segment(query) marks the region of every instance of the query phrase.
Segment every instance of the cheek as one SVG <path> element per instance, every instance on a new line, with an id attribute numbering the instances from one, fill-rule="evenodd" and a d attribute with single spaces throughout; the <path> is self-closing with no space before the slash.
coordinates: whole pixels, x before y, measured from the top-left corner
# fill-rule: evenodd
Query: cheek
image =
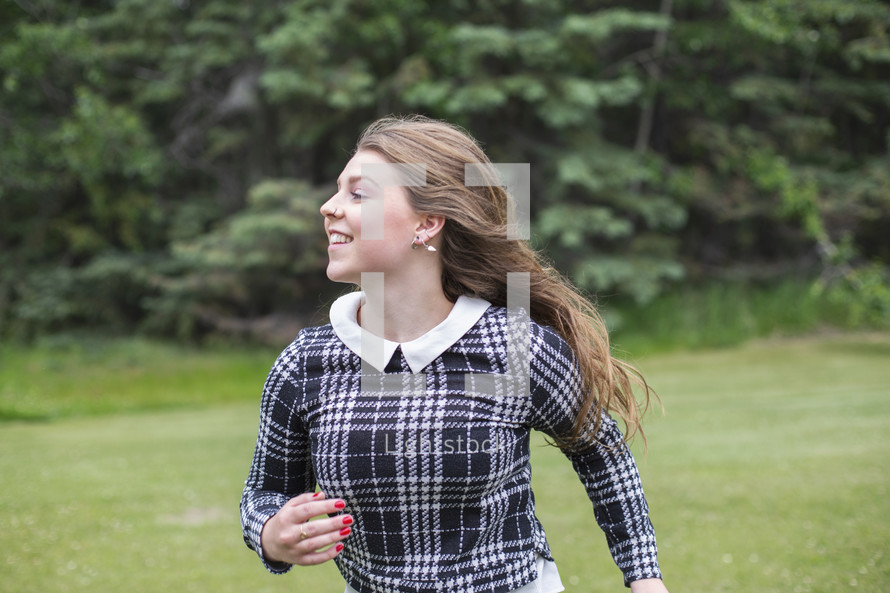
<path id="1" fill-rule="evenodd" d="M 391 262 L 398 258 L 402 252 L 404 247 L 410 249 L 406 242 L 404 246 L 398 241 L 393 241 L 388 238 L 381 240 L 371 240 L 363 241 L 361 250 L 364 257 L 383 263 Z"/>
<path id="2" fill-rule="evenodd" d="M 401 212 L 400 214 L 391 216 L 386 219 L 385 226 L 386 240 L 392 241 L 409 243 L 414 236 L 415 227 L 417 223 L 415 219 Z"/>

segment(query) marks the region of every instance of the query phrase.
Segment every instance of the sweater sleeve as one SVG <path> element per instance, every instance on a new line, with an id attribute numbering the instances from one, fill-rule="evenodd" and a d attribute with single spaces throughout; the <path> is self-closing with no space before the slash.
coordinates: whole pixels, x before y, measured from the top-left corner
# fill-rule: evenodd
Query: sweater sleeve
<path id="1" fill-rule="evenodd" d="M 595 519 L 605 534 L 612 557 L 623 573 L 625 585 L 637 580 L 648 578 L 661 578 L 657 557 L 655 536 L 636 463 L 616 422 L 604 412 L 595 443 L 565 452 L 593 504 Z M 571 349 L 558 335 L 547 332 L 533 349 L 531 372 L 538 380 L 532 382 L 532 415 L 535 428 L 553 438 L 569 433 L 579 409 L 581 380 Z"/>
<path id="2" fill-rule="evenodd" d="M 307 427 L 298 412 L 301 392 L 300 377 L 299 349 L 296 341 L 278 357 L 268 376 L 262 394 L 259 428 L 253 460 L 240 503 L 242 529 L 245 543 L 257 553 L 269 572 L 286 573 L 292 565 L 267 560 L 262 554 L 261 537 L 263 526 L 292 497 L 315 489 L 316 481 L 311 462 L 310 441 Z"/>

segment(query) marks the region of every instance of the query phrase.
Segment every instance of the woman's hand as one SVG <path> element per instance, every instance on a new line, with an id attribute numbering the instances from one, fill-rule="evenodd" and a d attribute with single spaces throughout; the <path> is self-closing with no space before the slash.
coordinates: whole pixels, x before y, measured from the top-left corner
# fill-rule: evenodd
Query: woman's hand
<path id="1" fill-rule="evenodd" d="M 342 550 L 344 546 L 339 542 L 349 535 L 353 518 L 349 515 L 325 516 L 339 511 L 346 507 L 344 501 L 340 499 L 326 500 L 323 492 L 311 493 L 307 492 L 291 499 L 271 518 L 265 523 L 261 536 L 263 556 L 266 560 L 298 565 L 313 565 L 322 563 L 336 557 Z M 325 518 L 309 522 L 313 518 L 321 516 Z"/>
<path id="2" fill-rule="evenodd" d="M 660 579 L 644 579 L 632 582 L 630 584 L 631 593 L 668 593 L 668 590 Z"/>

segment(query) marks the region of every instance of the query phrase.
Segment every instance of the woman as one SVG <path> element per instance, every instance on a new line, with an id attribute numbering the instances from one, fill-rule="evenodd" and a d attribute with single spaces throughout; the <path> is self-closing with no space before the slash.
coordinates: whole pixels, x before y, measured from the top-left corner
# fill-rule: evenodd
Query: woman
<path id="1" fill-rule="evenodd" d="M 529 436 L 531 428 L 543 431 L 566 453 L 588 492 L 614 558 L 633 592 L 666 591 L 660 579 L 654 536 L 636 466 L 612 415 L 620 416 L 632 437 L 648 399 L 648 388 L 634 370 L 611 357 L 603 324 L 593 307 L 522 241 L 508 239 L 508 195 L 495 179 L 490 162 L 474 139 L 451 125 L 420 117 L 382 119 L 367 128 L 338 180 L 338 191 L 320 208 L 329 240 L 327 277 L 362 288 L 337 300 L 330 309 L 331 324 L 305 329 L 275 362 L 264 387 L 258 443 L 241 503 L 244 538 L 272 573 L 334 559 L 347 583 L 346 593 L 443 591 L 549 593 L 564 591 L 542 526 L 536 517 L 530 485 Z M 491 174 L 488 184 L 465 184 L 465 165 L 480 166 Z M 638 405 L 631 392 L 634 381 L 643 386 L 647 401 Z M 511 294 L 526 302 L 528 314 L 507 303 Z"/>

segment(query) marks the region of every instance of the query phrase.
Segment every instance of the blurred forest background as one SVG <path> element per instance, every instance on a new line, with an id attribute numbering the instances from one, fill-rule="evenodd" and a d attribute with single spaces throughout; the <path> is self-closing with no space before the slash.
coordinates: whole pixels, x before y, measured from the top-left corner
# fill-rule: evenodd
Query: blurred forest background
<path id="1" fill-rule="evenodd" d="M 815 321 L 847 327 L 890 327 L 890 5 L 880 0 L 478 0 L 303 0 L 251 3 L 234 0 L 18 0 L 0 4 L 0 335 L 17 339 L 86 328 L 110 333 L 129 332 L 196 341 L 221 336 L 258 339 L 301 325 L 337 290 L 325 277 L 326 248 L 318 207 L 329 194 L 361 128 L 387 114 L 422 113 L 464 126 L 482 142 L 494 162 L 530 162 L 534 243 L 580 286 L 626 312 L 610 318 L 619 328 L 649 306 L 669 316 L 691 302 L 691 291 L 709 291 L 713 301 L 757 289 L 796 310 L 804 299 L 825 304 Z"/>

